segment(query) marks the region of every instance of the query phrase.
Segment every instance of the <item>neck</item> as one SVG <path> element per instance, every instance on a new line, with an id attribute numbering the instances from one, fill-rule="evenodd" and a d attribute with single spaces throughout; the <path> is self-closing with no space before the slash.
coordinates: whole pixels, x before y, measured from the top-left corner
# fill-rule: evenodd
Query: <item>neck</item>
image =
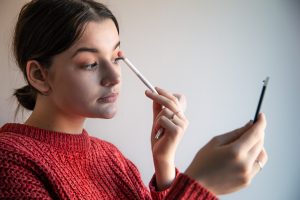
<path id="1" fill-rule="evenodd" d="M 84 126 L 85 118 L 81 116 L 72 116 L 59 110 L 54 106 L 48 106 L 48 104 L 45 104 L 39 101 L 37 101 L 34 109 L 32 113 L 29 117 L 24 124 L 28 125 L 47 130 L 59 132 L 70 133 L 76 133 L 81 134 Z"/>

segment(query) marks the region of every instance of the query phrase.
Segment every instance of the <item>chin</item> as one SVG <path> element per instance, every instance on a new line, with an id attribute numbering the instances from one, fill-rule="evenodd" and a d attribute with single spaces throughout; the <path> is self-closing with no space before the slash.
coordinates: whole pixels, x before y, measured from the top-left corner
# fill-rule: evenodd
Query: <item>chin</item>
<path id="1" fill-rule="evenodd" d="M 114 106 L 108 106 L 100 108 L 99 107 L 97 108 L 92 107 L 86 114 L 86 117 L 91 118 L 95 118 L 110 119 L 114 117 L 117 113 L 118 110 L 116 105 L 112 105 Z"/>
<path id="2" fill-rule="evenodd" d="M 117 114 L 115 113 L 113 114 L 108 115 L 110 114 L 106 115 L 104 115 L 97 118 L 110 119 L 111 119 Z"/>
<path id="3" fill-rule="evenodd" d="M 92 118 L 107 119 L 112 119 L 116 114 L 117 113 L 113 113 L 111 114 L 96 114 L 87 116 L 88 118 Z"/>
<path id="4" fill-rule="evenodd" d="M 92 118 L 96 118 L 109 119 L 113 118 L 117 113 L 117 109 L 112 109 L 114 110 L 109 110 L 105 112 L 102 112 L 96 113 L 89 117 Z"/>

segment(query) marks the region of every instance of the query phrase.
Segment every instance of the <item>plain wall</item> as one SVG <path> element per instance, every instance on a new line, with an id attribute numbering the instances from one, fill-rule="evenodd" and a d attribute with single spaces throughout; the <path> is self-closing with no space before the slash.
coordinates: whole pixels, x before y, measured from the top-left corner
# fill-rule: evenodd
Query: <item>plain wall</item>
<path id="1" fill-rule="evenodd" d="M 221 196 L 221 199 L 240 200 L 266 199 L 273 200 L 287 199 L 292 200 L 300 199 L 299 187 L 300 183 L 299 131 L 300 127 L 300 97 L 299 92 L 300 78 L 299 2 L 286 0 L 262 0 L 242 1 L 226 0 L 222 1 L 208 0 L 166 0 L 162 1 L 156 0 L 119 0 L 109 1 L 101 1 L 108 5 L 118 18 L 120 25 L 121 46 L 131 60 L 152 83 L 172 91 L 185 94 L 188 100 L 187 115 L 190 125 L 177 151 L 176 165 L 183 172 L 198 150 L 214 136 L 237 128 L 253 118 L 262 86 L 262 81 L 267 76 L 271 77 L 262 108 L 267 117 L 268 125 L 266 130 L 265 147 L 269 156 L 269 161 L 262 171 L 255 177 L 249 187 L 233 194 Z M 114 143 L 130 159 L 137 165 L 146 185 L 153 174 L 153 166 L 149 138 L 152 122 L 152 102 L 144 96 L 145 87 L 125 65 L 123 65 L 123 88 L 120 100 L 119 112 L 115 118 L 110 120 L 91 119 L 87 121 L 86 128 L 90 134 Z M 11 51 L 11 41 L 14 23 L 24 0 L 0 0 L 0 126 L 7 122 L 14 122 L 15 100 L 11 97 L 14 89 L 24 85 L 23 77 L 14 63 Z M 17 122 L 24 122 L 29 113 L 17 116 Z"/>

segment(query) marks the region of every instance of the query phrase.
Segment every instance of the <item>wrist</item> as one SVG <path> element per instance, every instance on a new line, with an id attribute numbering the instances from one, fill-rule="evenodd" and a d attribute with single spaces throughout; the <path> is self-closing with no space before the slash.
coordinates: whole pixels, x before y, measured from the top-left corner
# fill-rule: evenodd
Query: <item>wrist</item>
<path id="1" fill-rule="evenodd" d="M 162 160 L 156 160 L 154 159 L 155 174 L 157 190 L 160 191 L 167 189 L 172 183 L 174 181 L 176 174 L 176 170 L 174 162 L 170 162 Z"/>
<path id="2" fill-rule="evenodd" d="M 193 179 L 198 182 L 198 183 L 209 191 L 213 193 L 214 194 L 216 194 L 212 187 L 211 188 L 206 180 L 208 179 L 206 179 L 204 174 L 199 172 L 200 171 L 192 168 L 194 167 L 189 166 L 184 173 L 184 174 L 192 179 Z"/>

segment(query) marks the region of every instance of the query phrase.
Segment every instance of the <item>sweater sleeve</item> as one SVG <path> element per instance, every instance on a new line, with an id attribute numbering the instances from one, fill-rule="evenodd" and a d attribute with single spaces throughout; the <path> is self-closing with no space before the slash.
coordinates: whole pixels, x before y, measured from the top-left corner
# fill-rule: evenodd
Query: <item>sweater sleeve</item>
<path id="1" fill-rule="evenodd" d="M 0 149 L 0 199 L 37 199 L 48 200 L 52 199 L 49 194 L 42 182 L 38 178 L 30 167 L 22 164 L 19 156 L 13 153 Z"/>
<path id="2" fill-rule="evenodd" d="M 171 186 L 165 190 L 163 191 L 157 191 L 156 188 L 155 174 L 152 178 L 149 184 L 151 195 L 153 199 L 157 199 L 172 200 L 174 199 L 179 200 L 196 199 L 194 200 L 217 200 L 218 198 L 213 194 L 193 179 L 182 173 L 180 173 L 176 168 L 176 177 Z"/>
<path id="3" fill-rule="evenodd" d="M 160 199 L 164 199 L 170 191 L 171 190 L 171 186 L 167 188 L 166 189 L 161 191 L 157 191 L 157 187 L 155 173 L 150 181 L 149 186 L 149 187 L 152 199 L 158 200 Z M 174 170 L 176 170 L 176 174 L 175 179 L 176 180 L 177 176 L 178 178 L 179 172 L 177 168 Z"/>
<path id="4" fill-rule="evenodd" d="M 110 145 L 110 150 L 111 148 L 113 153 L 116 157 L 116 161 L 117 160 L 121 161 L 117 163 L 123 163 L 124 172 L 128 177 L 128 182 L 134 189 L 137 193 L 138 199 L 153 200 L 185 200 L 189 199 L 202 200 L 217 200 L 218 198 L 213 194 L 193 179 L 182 173 L 180 173 L 176 168 L 176 176 L 173 182 L 170 187 L 162 191 L 156 191 L 156 184 L 155 173 L 153 176 L 149 184 L 150 192 L 142 181 L 139 170 L 137 168 L 134 163 L 133 163 L 122 154 L 116 147 L 109 143 L 106 143 Z"/>
<path id="5" fill-rule="evenodd" d="M 189 199 L 198 200 L 217 200 L 218 198 L 213 194 L 193 179 L 184 174 L 179 172 L 177 168 L 176 169 L 176 175 L 175 179 L 170 187 L 162 191 L 157 191 L 156 188 L 156 184 L 155 173 L 153 176 L 149 184 L 150 193 L 151 197 L 145 197 L 149 195 L 144 196 L 144 199 L 163 200 L 185 200 Z M 128 166 L 132 169 L 127 171 L 130 172 L 134 172 L 135 176 L 132 175 L 131 177 L 137 185 L 140 185 L 140 187 L 144 187 L 143 186 L 138 170 L 132 162 L 126 159 Z M 138 177 L 134 180 L 133 177 Z"/>

